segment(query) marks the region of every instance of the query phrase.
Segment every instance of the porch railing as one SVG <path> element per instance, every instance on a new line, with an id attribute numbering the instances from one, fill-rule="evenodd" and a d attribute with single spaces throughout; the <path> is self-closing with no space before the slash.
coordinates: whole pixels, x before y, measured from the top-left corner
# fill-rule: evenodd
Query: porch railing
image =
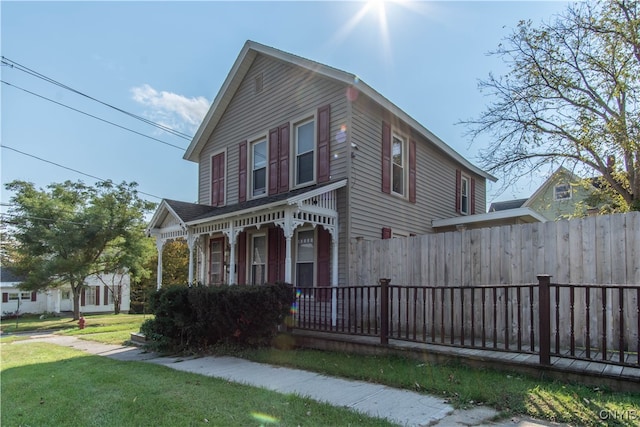
<path id="1" fill-rule="evenodd" d="M 470 287 L 448 286 L 409 286 L 391 285 L 390 279 L 380 279 L 379 285 L 326 288 L 297 288 L 295 305 L 292 309 L 294 328 L 335 333 L 379 337 L 381 345 L 387 345 L 389 339 L 450 346 L 538 354 L 540 363 L 549 365 L 551 356 L 563 357 L 638 367 L 640 344 L 640 285 L 576 285 L 551 283 L 550 276 L 540 275 L 537 284 Z"/>

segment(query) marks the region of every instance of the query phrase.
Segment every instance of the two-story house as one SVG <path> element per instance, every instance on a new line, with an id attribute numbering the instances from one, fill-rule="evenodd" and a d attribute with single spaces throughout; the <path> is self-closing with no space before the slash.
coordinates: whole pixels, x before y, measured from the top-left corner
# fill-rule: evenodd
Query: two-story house
<path id="1" fill-rule="evenodd" d="M 283 281 L 300 286 L 332 286 L 356 284 L 349 276 L 349 240 L 401 237 L 432 232 L 432 219 L 484 213 L 486 200 L 486 181 L 496 179 L 475 166 L 403 111 L 354 75 L 271 47 L 247 41 L 183 157 L 198 164 L 198 204 L 163 199 L 151 221 L 147 232 L 156 238 L 159 252 L 158 288 L 162 280 L 162 248 L 165 241 L 186 238 L 190 249 L 190 281 L 208 284 L 254 284 Z"/>

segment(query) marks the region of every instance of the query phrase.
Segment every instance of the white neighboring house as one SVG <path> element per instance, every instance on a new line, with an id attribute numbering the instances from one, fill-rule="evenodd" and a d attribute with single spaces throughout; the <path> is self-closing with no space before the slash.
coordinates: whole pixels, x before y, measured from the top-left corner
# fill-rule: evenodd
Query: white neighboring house
<path id="1" fill-rule="evenodd" d="M 19 290 L 18 286 L 23 280 L 16 276 L 9 268 L 0 268 L 2 301 L 0 311 L 3 316 L 18 311 L 23 314 L 28 313 L 40 314 L 45 312 L 56 313 L 73 311 L 73 302 L 71 289 L 69 285 L 64 285 L 59 288 L 51 289 L 35 292 Z M 87 280 L 87 286 L 82 292 L 80 299 L 80 313 L 114 313 L 114 299 L 110 288 L 117 289 L 119 285 L 122 293 L 120 311 L 124 313 L 128 312 L 130 308 L 130 277 L 126 275 L 105 275 L 101 277 L 108 286 L 96 276 L 90 276 Z"/>

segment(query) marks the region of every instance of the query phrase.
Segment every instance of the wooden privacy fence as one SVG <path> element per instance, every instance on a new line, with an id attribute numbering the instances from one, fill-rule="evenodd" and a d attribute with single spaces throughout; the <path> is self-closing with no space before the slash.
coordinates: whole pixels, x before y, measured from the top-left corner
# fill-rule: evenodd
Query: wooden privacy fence
<path id="1" fill-rule="evenodd" d="M 497 285 L 471 287 L 451 286 L 410 286 L 392 285 L 390 279 L 380 279 L 379 285 L 326 288 L 297 288 L 293 310 L 293 327 L 299 329 L 379 337 L 381 345 L 387 345 L 389 339 L 393 339 L 449 346 L 539 354 L 541 364 L 550 364 L 550 355 L 624 365 L 640 366 L 638 355 L 640 348 L 640 287 L 624 285 L 572 285 L 551 283 L 549 275 L 541 275 L 537 284 Z"/>
<path id="2" fill-rule="evenodd" d="M 632 212 L 624 214 L 601 215 L 578 219 L 516 225 L 438 233 L 405 238 L 366 241 L 355 239 L 350 242 L 350 285 L 365 285 L 377 282 L 380 277 L 390 278 L 395 283 L 411 285 L 456 286 L 506 285 L 531 283 L 537 274 L 551 274 L 555 283 L 640 285 L 640 212 Z"/>

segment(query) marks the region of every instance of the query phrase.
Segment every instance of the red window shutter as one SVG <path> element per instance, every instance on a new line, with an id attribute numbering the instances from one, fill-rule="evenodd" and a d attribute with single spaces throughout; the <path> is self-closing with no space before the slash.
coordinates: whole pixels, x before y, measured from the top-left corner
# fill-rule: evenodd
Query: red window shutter
<path id="1" fill-rule="evenodd" d="M 225 175 L 225 157 L 223 152 L 218 155 L 219 159 L 218 160 L 219 166 L 218 171 L 219 169 L 218 182 L 219 187 L 218 196 L 218 201 L 217 206 L 221 206 L 224 205 L 225 197 L 225 181 L 224 183 Z"/>
<path id="2" fill-rule="evenodd" d="M 391 178 L 390 174 L 391 168 L 391 128 L 389 124 L 383 122 L 382 129 L 382 154 L 381 158 L 382 190 L 385 193 L 390 194 L 391 190 Z"/>
<path id="3" fill-rule="evenodd" d="M 476 204 L 475 195 L 475 179 L 471 177 L 470 184 L 470 199 L 471 203 L 470 210 L 470 214 L 475 214 L 475 202 Z"/>
<path id="4" fill-rule="evenodd" d="M 322 227 L 318 227 L 317 236 L 318 236 L 317 249 L 317 286 L 331 286 L 330 280 L 331 238 L 330 233 Z"/>
<path id="5" fill-rule="evenodd" d="M 279 164 L 278 168 L 279 170 L 278 174 L 279 178 L 278 183 L 278 193 L 288 192 L 289 188 L 289 162 L 290 140 L 290 130 L 289 123 L 279 126 Z"/>
<path id="6" fill-rule="evenodd" d="M 409 145 L 409 201 L 415 204 L 416 200 L 416 140 L 410 140 Z"/>
<path id="7" fill-rule="evenodd" d="M 268 194 L 271 195 L 277 194 L 278 190 L 278 179 L 279 175 L 278 171 L 279 167 L 279 155 L 278 151 L 279 147 L 279 128 L 274 128 L 269 131 L 269 142 L 268 147 L 269 153 L 268 182 Z"/>
<path id="8" fill-rule="evenodd" d="M 101 287 L 97 286 L 95 288 L 95 304 L 96 306 L 100 305 L 100 288 Z"/>
<path id="9" fill-rule="evenodd" d="M 237 284 L 247 284 L 246 275 L 247 268 L 246 264 L 247 254 L 246 248 L 247 238 L 247 233 L 244 231 L 238 234 L 236 248 L 237 246 Z"/>
<path id="10" fill-rule="evenodd" d="M 85 290 L 84 287 L 81 291 L 81 306 L 85 306 L 86 304 L 86 297 Z"/>
<path id="11" fill-rule="evenodd" d="M 238 176 L 239 194 L 239 202 L 243 202 L 246 201 L 247 185 L 247 141 L 242 141 L 239 146 L 239 172 Z"/>
<path id="12" fill-rule="evenodd" d="M 462 170 L 456 169 L 456 181 L 455 202 L 455 209 L 457 213 L 461 213 L 461 178 L 462 180 L 461 171 Z"/>
<path id="13" fill-rule="evenodd" d="M 2 302 L 4 303 L 8 302 L 8 293 L 4 292 L 2 294 Z"/>
<path id="14" fill-rule="evenodd" d="M 279 227 L 273 227 L 268 230 L 268 261 L 267 270 L 268 268 L 267 278 L 269 283 L 279 282 L 284 280 L 285 248 L 286 243 L 283 230 Z"/>
<path id="15" fill-rule="evenodd" d="M 391 239 L 392 237 L 392 230 L 391 228 L 383 227 L 382 230 L 382 239 Z"/>
<path id="16" fill-rule="evenodd" d="M 224 182 L 225 170 L 224 172 L 225 164 L 224 153 L 216 154 L 212 159 L 212 185 L 211 206 L 222 206 L 224 203 Z"/>
<path id="17" fill-rule="evenodd" d="M 318 227 L 317 234 L 317 287 L 329 287 L 331 284 L 330 278 L 331 268 L 331 235 L 328 231 L 321 227 Z M 323 289 L 318 291 L 318 297 L 323 301 L 328 301 L 331 295 L 331 291 L 327 289 Z"/>
<path id="18" fill-rule="evenodd" d="M 211 162 L 211 206 L 217 206 L 218 194 L 219 189 L 218 186 L 217 173 L 218 175 L 217 166 L 217 156 L 213 156 Z"/>
<path id="19" fill-rule="evenodd" d="M 330 180 L 330 105 L 318 108 L 318 148 L 317 181 L 319 184 Z"/>
<path id="20" fill-rule="evenodd" d="M 109 290 L 108 286 L 104 286 L 104 294 L 103 303 L 104 305 L 108 305 L 108 302 Z"/>
<path id="21" fill-rule="evenodd" d="M 37 292 L 35 291 L 34 290 L 31 294 L 31 301 L 33 302 L 37 301 Z"/>

